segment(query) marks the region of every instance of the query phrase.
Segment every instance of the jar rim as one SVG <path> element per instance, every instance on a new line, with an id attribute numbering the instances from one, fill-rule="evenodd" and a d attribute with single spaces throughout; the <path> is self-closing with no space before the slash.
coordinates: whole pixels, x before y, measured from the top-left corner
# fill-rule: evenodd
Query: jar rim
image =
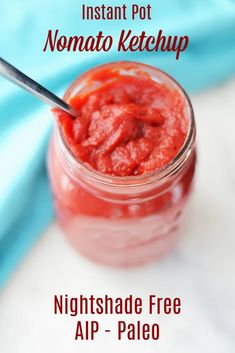
<path id="1" fill-rule="evenodd" d="M 96 66 L 86 71 L 78 77 L 70 84 L 63 97 L 63 99 L 67 102 L 72 90 L 76 87 L 78 83 L 88 75 L 98 69 L 113 66 L 123 66 L 128 68 L 129 65 L 133 65 L 140 68 L 160 74 L 163 77 L 171 82 L 183 96 L 188 112 L 189 123 L 188 130 L 184 143 L 181 148 L 173 159 L 163 167 L 145 174 L 133 176 L 117 176 L 109 174 L 105 174 L 98 171 L 93 168 L 87 163 L 82 161 L 75 157 L 70 147 L 65 139 L 60 127 L 57 128 L 58 132 L 60 145 L 68 162 L 74 168 L 78 168 L 87 178 L 95 180 L 98 183 L 107 186 L 117 187 L 120 186 L 137 187 L 152 183 L 160 182 L 165 178 L 177 172 L 188 159 L 194 146 L 196 133 L 196 129 L 194 111 L 189 96 L 180 84 L 171 76 L 162 70 L 152 66 L 138 62 L 130 61 L 119 61 L 115 62 L 110 62 L 106 64 Z"/>

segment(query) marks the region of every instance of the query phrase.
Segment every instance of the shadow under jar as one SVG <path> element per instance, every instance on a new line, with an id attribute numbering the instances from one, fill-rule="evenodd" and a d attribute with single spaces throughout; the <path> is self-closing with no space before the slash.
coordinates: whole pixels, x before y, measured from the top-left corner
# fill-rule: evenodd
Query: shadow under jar
<path id="1" fill-rule="evenodd" d="M 190 193 L 195 169 L 195 137 L 196 131 L 193 110 L 189 98 L 180 85 L 164 72 L 144 64 L 127 62 L 118 62 L 101 66 L 87 72 L 73 82 L 64 95 L 64 99 L 71 104 L 71 98 L 83 92 L 92 92 L 103 85 L 110 79 L 110 75 L 99 74 L 104 68 L 116 72 L 122 76 L 138 77 L 147 75 L 152 80 L 173 90 L 179 94 L 183 101 L 183 110 L 187 120 L 187 130 L 185 140 L 181 148 L 173 159 L 162 167 L 142 175 L 118 176 L 101 173 L 82 161 L 75 157 L 59 125 L 55 125 L 49 151 L 48 162 L 50 179 L 58 221 L 71 244 L 82 254 L 95 261 L 106 265 L 117 266 L 136 266 L 160 258 L 169 252 L 175 246 L 178 236 L 178 230 L 181 220 L 184 207 Z M 95 80 L 90 80 L 92 74 Z"/>

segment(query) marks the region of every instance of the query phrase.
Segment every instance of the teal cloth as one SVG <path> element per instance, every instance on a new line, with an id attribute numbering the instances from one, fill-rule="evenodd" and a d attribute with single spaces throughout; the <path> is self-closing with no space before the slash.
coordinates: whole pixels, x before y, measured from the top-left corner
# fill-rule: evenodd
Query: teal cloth
<path id="1" fill-rule="evenodd" d="M 217 83 L 235 73 L 235 2 L 231 0 L 188 0 L 142 1 L 141 5 L 152 4 L 152 21 L 81 21 L 81 2 L 74 0 L 61 1 L 49 0 L 2 0 L 0 15 L 0 37 L 1 56 L 46 86 L 60 96 L 68 84 L 82 72 L 96 65 L 110 61 L 123 60 L 141 61 L 161 68 L 172 75 L 190 92 L 204 88 Z M 7 278 L 53 217 L 53 209 L 46 168 L 46 152 L 53 119 L 49 109 L 36 99 L 12 84 L 0 78 L 0 166 L 1 170 L 0 185 L 0 287 L 4 284 Z M 189 47 L 176 62 L 174 53 L 129 53 L 117 53 L 114 49 L 107 53 L 42 52 L 48 29 L 59 29 L 61 35 L 95 35 L 101 29 L 105 35 L 112 34 L 116 39 L 122 28 L 132 30 L 138 35 L 143 29 L 149 34 L 156 34 L 161 27 L 166 35 L 188 35 L 190 39 Z M 101 2 L 85 0 L 85 5 L 97 5 Z M 114 0 L 106 2 L 106 5 L 118 5 L 121 1 Z M 124 1 L 129 6 L 133 1 Z"/>

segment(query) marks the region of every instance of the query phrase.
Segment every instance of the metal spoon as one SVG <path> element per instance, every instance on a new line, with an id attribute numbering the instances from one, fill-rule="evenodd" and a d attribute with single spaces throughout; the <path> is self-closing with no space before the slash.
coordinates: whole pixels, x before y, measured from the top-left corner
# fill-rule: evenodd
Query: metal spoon
<path id="1" fill-rule="evenodd" d="M 64 101 L 42 86 L 10 64 L 6 61 L 0 58 L 0 75 L 1 75 L 16 84 L 32 94 L 41 100 L 53 107 L 61 109 L 65 111 L 74 117 L 78 116 L 78 111 Z"/>

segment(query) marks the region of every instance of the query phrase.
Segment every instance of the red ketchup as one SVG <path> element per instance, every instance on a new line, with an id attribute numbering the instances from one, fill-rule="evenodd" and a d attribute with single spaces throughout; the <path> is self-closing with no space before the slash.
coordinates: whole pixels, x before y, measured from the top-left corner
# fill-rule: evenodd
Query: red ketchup
<path id="1" fill-rule="evenodd" d="M 49 171 L 58 220 L 71 243 L 83 254 L 94 260 L 108 265 L 119 266 L 137 265 L 161 257 L 168 252 L 176 243 L 181 214 L 190 191 L 195 167 L 195 126 L 192 108 L 188 97 L 179 85 L 166 74 L 152 67 L 137 63 L 121 62 L 101 66 L 89 71 L 76 80 L 68 89 L 64 98 L 80 112 L 75 119 L 62 111 L 54 110 L 57 122 L 51 144 L 49 156 Z"/>

